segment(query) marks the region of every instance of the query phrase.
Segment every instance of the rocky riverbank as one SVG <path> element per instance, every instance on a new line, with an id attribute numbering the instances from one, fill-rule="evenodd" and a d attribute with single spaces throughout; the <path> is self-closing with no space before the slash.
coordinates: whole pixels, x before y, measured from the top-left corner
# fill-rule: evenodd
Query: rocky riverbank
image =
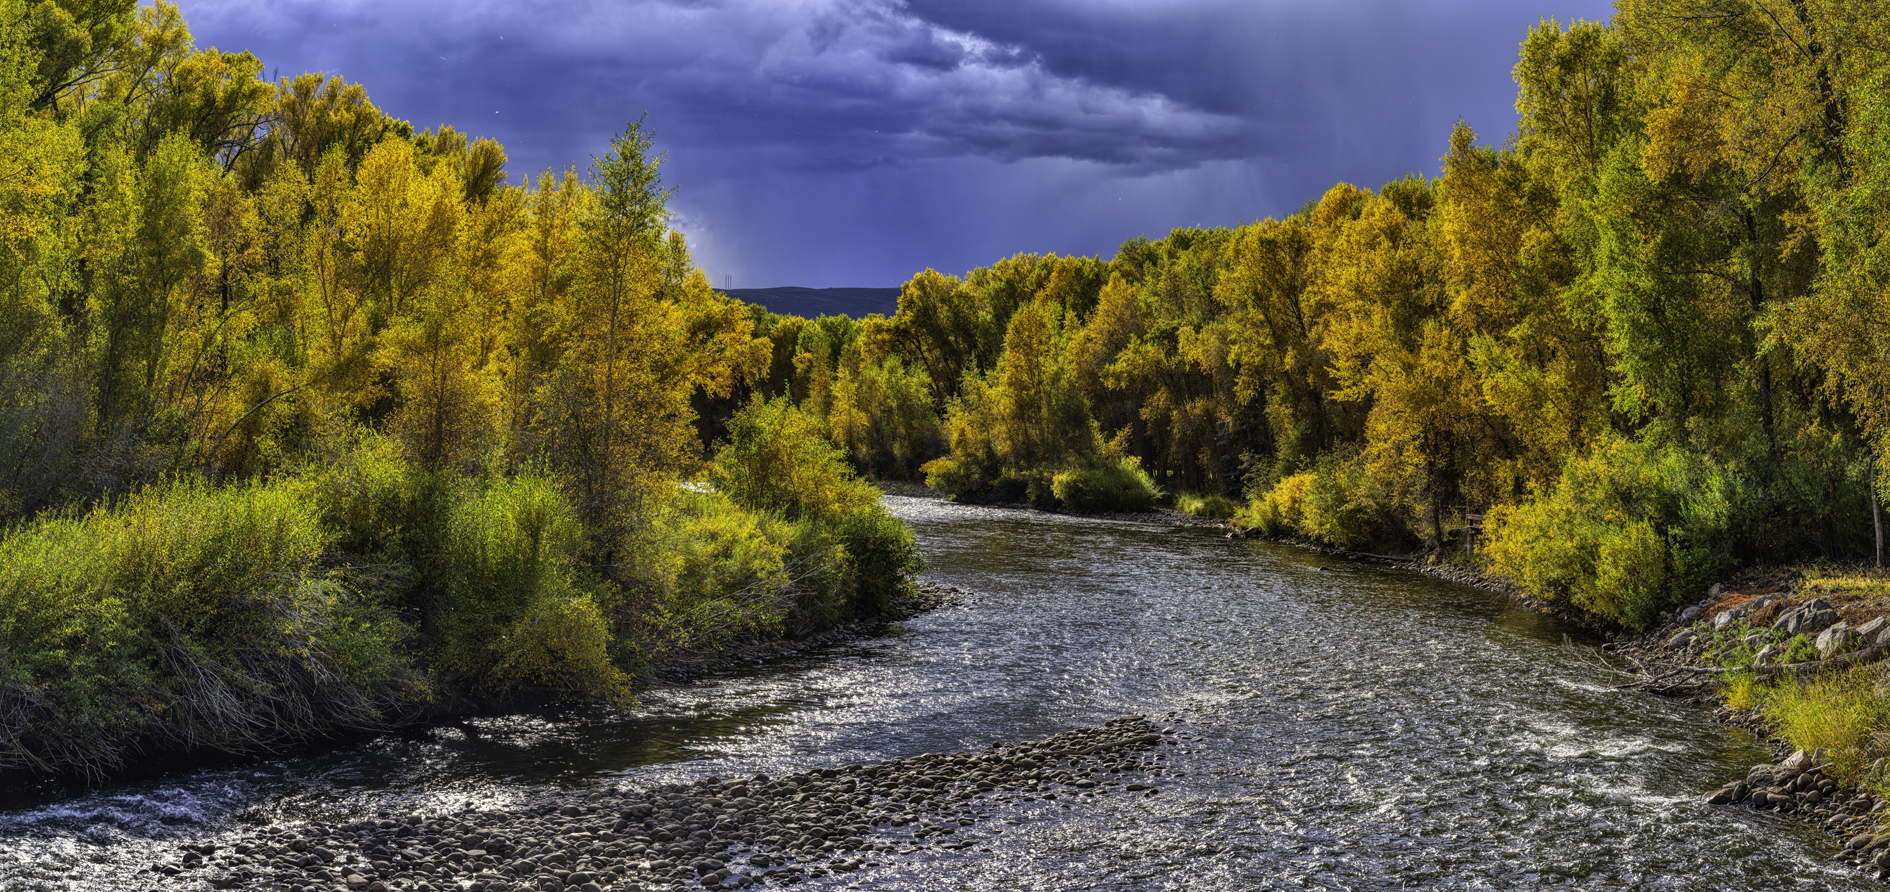
<path id="1" fill-rule="evenodd" d="M 1735 671 L 1759 683 L 1809 677 L 1875 663 L 1890 654 L 1890 602 L 1805 581 L 1800 571 L 1790 568 L 1758 568 L 1712 588 L 1701 601 L 1670 612 L 1653 632 L 1604 645 L 1630 664 L 1623 688 L 1691 698 L 1698 702 L 1718 702 Z M 1708 805 L 1780 812 L 1814 824 L 1846 841 L 1835 858 L 1890 881 L 1890 834 L 1884 798 L 1834 778 L 1827 752 L 1793 748 L 1757 709 L 1721 705 L 1715 718 L 1743 727 L 1767 739 L 1780 759 L 1753 767 L 1745 776 L 1705 796 Z M 1878 757 L 1866 774 L 1882 774 L 1886 760 Z"/>
<path id="2" fill-rule="evenodd" d="M 147 874 L 167 885 L 200 881 L 213 888 L 291 892 L 442 892 L 464 888 L 475 892 L 736 889 L 767 883 L 784 884 L 854 870 L 927 846 L 966 850 L 1004 829 L 989 822 L 989 809 L 1002 803 L 1118 795 L 1157 796 L 1167 757 L 1154 749 L 1173 740 L 1173 731 L 1137 715 L 1031 742 L 828 768 L 780 777 L 716 778 L 643 790 L 619 787 L 574 792 L 506 810 L 467 810 L 435 817 L 392 814 L 346 824 L 264 828 L 222 845 L 186 845 L 174 860 L 148 866 Z"/>

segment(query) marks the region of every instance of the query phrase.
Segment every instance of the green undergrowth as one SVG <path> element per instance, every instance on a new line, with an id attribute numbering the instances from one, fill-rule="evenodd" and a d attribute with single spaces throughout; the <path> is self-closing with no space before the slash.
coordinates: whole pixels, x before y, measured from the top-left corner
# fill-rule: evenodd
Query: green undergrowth
<path id="1" fill-rule="evenodd" d="M 1175 509 L 1194 516 L 1214 520 L 1232 520 L 1246 507 L 1241 502 L 1216 493 L 1202 494 L 1182 493 L 1175 497 Z"/>
<path id="2" fill-rule="evenodd" d="M 0 768 L 107 773 L 133 750 L 245 749 L 352 728 L 386 727 L 445 711 L 529 695 L 612 702 L 628 700 L 635 678 L 674 653 L 722 647 L 737 639 L 803 632 L 886 609 L 920 567 L 912 536 L 787 406 L 744 411 L 714 466 L 717 489 L 672 485 L 645 499 L 635 521 L 608 536 L 586 525 L 557 479 L 528 472 L 449 475 L 418 468 L 392 442 L 370 435 L 343 458 L 271 479 L 223 486 L 181 480 L 147 487 L 114 503 L 19 523 L 0 538 Z M 767 461 L 786 457 L 799 473 L 779 474 Z"/>

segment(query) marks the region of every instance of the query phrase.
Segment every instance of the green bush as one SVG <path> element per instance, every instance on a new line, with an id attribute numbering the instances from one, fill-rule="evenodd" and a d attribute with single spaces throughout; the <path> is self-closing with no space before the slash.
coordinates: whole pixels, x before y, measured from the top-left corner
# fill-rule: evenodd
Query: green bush
<path id="1" fill-rule="evenodd" d="M 1080 513 L 1148 511 L 1162 495 L 1136 457 L 1105 452 L 1089 465 L 1055 473 L 1052 486 L 1055 498 L 1066 509 Z"/>
<path id="2" fill-rule="evenodd" d="M 837 517 L 878 502 L 878 491 L 870 484 L 855 477 L 842 452 L 824 438 L 819 420 L 783 398 L 765 401 L 758 398 L 733 416 L 728 425 L 729 436 L 711 465 L 710 482 L 738 504 L 754 510 L 778 512 L 789 519 Z"/>
<path id="3" fill-rule="evenodd" d="M 852 582 L 851 599 L 855 612 L 870 615 L 882 613 L 889 608 L 893 599 L 905 591 L 910 579 L 923 570 L 923 557 L 909 528 L 878 505 L 845 514 L 833 524 L 833 536 L 849 558 Z"/>
<path id="4" fill-rule="evenodd" d="M 659 507 L 631 548 L 635 570 L 628 584 L 645 596 L 645 615 L 632 646 L 649 650 L 710 647 L 740 635 L 778 634 L 794 602 L 791 546 L 795 526 L 776 517 L 742 508 L 722 493 L 681 490 Z"/>
<path id="5" fill-rule="evenodd" d="M 543 614 L 546 604 L 579 596 L 573 576 L 583 554 L 584 531 L 556 482 L 547 478 L 521 477 L 463 481 L 454 492 L 429 587 L 435 593 L 430 620 L 436 632 L 434 648 L 440 667 L 479 675 L 492 669 L 500 659 L 503 635 L 530 616 Z"/>
<path id="6" fill-rule="evenodd" d="M 1631 628 L 1644 628 L 1666 609 L 1703 588 L 1722 567 L 1738 510 L 1749 498 L 1738 474 L 1691 450 L 1612 439 L 1567 466 L 1555 487 L 1520 505 L 1495 507 L 1487 516 L 1487 553 L 1492 567 L 1538 597 L 1566 600 L 1588 613 Z"/>
<path id="7" fill-rule="evenodd" d="M 1266 534 L 1300 537 L 1342 548 L 1362 548 L 1383 540 L 1395 526 L 1388 512 L 1372 494 L 1363 463 L 1344 455 L 1330 453 L 1321 457 L 1313 469 L 1286 477 L 1250 500 L 1247 508 L 1238 515 L 1235 522 Z"/>
<path id="8" fill-rule="evenodd" d="M 1201 494 L 1184 493 L 1177 496 L 1175 503 L 1176 509 L 1193 516 L 1216 520 L 1231 520 L 1241 512 L 1244 506 L 1235 500 L 1217 493 Z"/>
<path id="9" fill-rule="evenodd" d="M 568 696 L 626 703 L 631 697 L 631 679 L 612 661 L 610 625 L 594 601 L 586 595 L 562 595 L 538 596 L 505 630 L 492 645 L 497 659 L 490 676 L 503 683 L 522 683 L 552 688 Z"/>

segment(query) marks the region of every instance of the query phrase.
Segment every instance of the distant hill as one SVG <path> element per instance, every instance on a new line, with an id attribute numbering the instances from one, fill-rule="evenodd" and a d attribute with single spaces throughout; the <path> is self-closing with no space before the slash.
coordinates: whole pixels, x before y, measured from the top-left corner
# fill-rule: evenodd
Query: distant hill
<path id="1" fill-rule="evenodd" d="M 812 318 L 823 315 L 841 315 L 861 318 L 876 312 L 889 316 L 896 313 L 900 288 L 833 288 L 777 287 L 756 289 L 726 289 L 723 293 L 745 302 L 762 306 L 774 313 Z"/>

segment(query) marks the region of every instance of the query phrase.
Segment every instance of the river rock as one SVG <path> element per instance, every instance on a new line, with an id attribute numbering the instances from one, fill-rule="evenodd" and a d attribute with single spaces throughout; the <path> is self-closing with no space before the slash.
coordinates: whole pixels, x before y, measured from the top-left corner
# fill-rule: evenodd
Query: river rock
<path id="1" fill-rule="evenodd" d="M 1755 666 L 1763 665 L 1776 654 L 1776 649 L 1774 645 L 1768 643 L 1762 647 L 1754 657 L 1753 662 Z"/>
<path id="2" fill-rule="evenodd" d="M 1824 630 L 1814 641 L 1822 659 L 1829 659 L 1851 648 L 1862 636 L 1847 623 L 1840 621 Z"/>
<path id="3" fill-rule="evenodd" d="M 1823 598 L 1819 598 L 1801 605 L 1784 613 L 1774 624 L 1774 628 L 1788 635 L 1807 634 L 1815 634 L 1837 623 L 1839 619 L 1838 615 Z"/>
<path id="4" fill-rule="evenodd" d="M 1880 616 L 1862 624 L 1856 628 L 1858 635 L 1866 646 L 1880 645 L 1890 641 L 1890 618 Z"/>
<path id="5" fill-rule="evenodd" d="M 1697 641 L 1699 636 L 1692 629 L 1683 629 L 1668 640 L 1667 647 L 1673 649 L 1685 649 Z"/>
<path id="6" fill-rule="evenodd" d="M 963 850 L 980 844 L 978 823 L 1003 801 L 1054 800 L 1084 784 L 1092 795 L 1157 793 L 1151 779 L 1168 768 L 1147 750 L 1174 741 L 1141 715 L 1018 745 L 994 745 L 981 753 L 943 753 L 821 769 L 783 778 L 709 779 L 636 791 L 616 787 L 548 796 L 499 810 L 464 809 L 453 814 L 397 818 L 251 831 L 223 859 L 189 848 L 180 861 L 147 867 L 153 876 L 188 880 L 187 872 L 206 871 L 200 880 L 213 888 L 346 890 L 350 892 L 475 888 L 486 892 L 599 892 L 603 889 L 746 888 L 762 882 L 786 884 L 860 868 L 876 854 L 918 844 Z"/>
<path id="7" fill-rule="evenodd" d="M 1794 752 L 1779 764 L 1778 768 L 1794 777 L 1805 772 L 1821 766 L 1828 762 L 1826 751 L 1822 749 L 1815 749 L 1811 750 L 1799 749 Z"/>

